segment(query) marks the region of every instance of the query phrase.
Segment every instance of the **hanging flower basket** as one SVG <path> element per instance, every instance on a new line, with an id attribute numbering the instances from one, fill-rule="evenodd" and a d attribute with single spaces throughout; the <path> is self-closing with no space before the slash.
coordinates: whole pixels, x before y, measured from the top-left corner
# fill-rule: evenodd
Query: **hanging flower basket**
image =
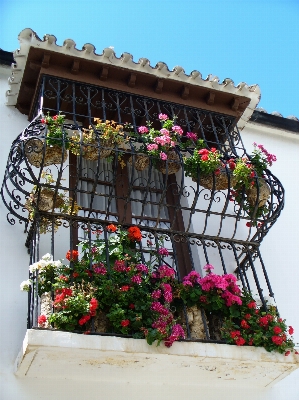
<path id="1" fill-rule="evenodd" d="M 253 207 L 257 206 L 259 207 L 263 207 L 266 203 L 271 193 L 270 189 L 268 185 L 263 178 L 259 178 L 257 183 L 251 188 L 246 191 L 248 203 Z"/>
<path id="2" fill-rule="evenodd" d="M 202 175 L 200 177 L 199 184 L 205 188 L 208 189 L 213 190 L 211 189 L 218 190 L 226 190 L 233 186 L 235 181 L 234 177 L 230 174 L 229 176 L 225 169 L 221 169 L 219 173 L 218 174 L 214 174 Z M 197 183 L 198 179 L 193 177 L 192 180 Z M 215 179 L 215 183 L 214 185 L 214 181 Z"/>
<path id="3" fill-rule="evenodd" d="M 133 165 L 136 170 L 138 171 L 142 171 L 149 166 L 149 158 L 148 156 L 141 153 L 140 153 L 133 156 L 131 156 L 128 161 L 129 163 L 129 164 Z"/>
<path id="4" fill-rule="evenodd" d="M 38 168 L 42 166 L 47 166 L 55 164 L 62 164 L 66 161 L 67 157 L 67 150 L 57 145 L 45 145 L 45 139 L 32 138 L 28 140 L 25 144 L 24 148 L 25 150 L 25 154 L 29 163 L 34 166 Z"/>
<path id="5" fill-rule="evenodd" d="M 171 150 L 167 152 L 167 160 L 159 160 L 157 163 L 157 168 L 160 172 L 164 174 L 168 173 L 168 175 L 176 173 L 181 169 L 180 159 L 178 154 L 175 151 Z"/>
<path id="6" fill-rule="evenodd" d="M 94 140 L 91 142 L 82 146 L 82 154 L 83 158 L 84 158 L 91 161 L 97 161 L 99 157 L 102 158 L 107 158 L 111 155 L 112 151 L 112 147 L 114 147 L 113 141 L 110 139 L 101 139 L 98 141 Z M 100 144 L 100 148 L 98 147 Z"/>

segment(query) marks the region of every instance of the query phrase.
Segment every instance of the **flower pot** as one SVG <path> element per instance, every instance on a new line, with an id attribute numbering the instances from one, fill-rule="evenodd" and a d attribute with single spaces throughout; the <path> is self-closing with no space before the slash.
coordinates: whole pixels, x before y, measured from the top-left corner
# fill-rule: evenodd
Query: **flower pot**
<path id="1" fill-rule="evenodd" d="M 28 199 L 25 204 L 25 208 L 29 211 L 31 211 L 32 207 L 32 203 L 33 203 L 37 204 L 37 208 L 41 211 L 48 211 L 52 210 L 54 205 L 54 208 L 60 208 L 64 204 L 64 200 L 57 194 L 56 196 L 55 203 L 54 202 L 54 197 L 55 191 L 51 189 L 45 188 L 43 188 L 40 193 L 39 202 L 38 199 L 38 195 L 36 194 L 31 196 L 32 202 Z"/>
<path id="2" fill-rule="evenodd" d="M 207 314 L 207 316 L 209 327 L 209 331 L 210 339 L 213 340 L 221 340 L 222 338 L 221 330 L 223 326 L 223 318 L 220 316 L 216 314 Z"/>
<path id="3" fill-rule="evenodd" d="M 84 158 L 91 161 L 97 161 L 100 155 L 100 158 L 106 158 L 110 156 L 112 152 L 112 147 L 114 147 L 114 142 L 110 139 L 100 139 L 99 141 L 95 140 L 91 141 L 91 142 L 86 144 L 86 143 L 82 144 L 82 154 L 83 158 Z M 98 144 L 100 144 L 100 148 L 99 150 Z M 79 153 L 76 154 L 79 155 Z"/>
<path id="4" fill-rule="evenodd" d="M 232 175 L 228 176 L 226 170 L 222 170 L 221 169 L 220 174 L 216 175 L 217 174 L 200 175 L 199 184 L 203 187 L 210 190 L 214 189 L 215 190 L 226 190 L 233 186 L 235 181 L 235 179 Z M 198 181 L 198 178 L 192 178 L 193 181 L 196 182 Z M 215 180 L 215 185 L 214 182 L 214 178 Z"/>
<path id="5" fill-rule="evenodd" d="M 191 307 L 186 307 L 186 310 L 188 323 L 190 334 L 190 338 L 193 339 L 207 339 L 205 329 L 203 318 L 202 311 L 197 305 L 195 305 Z M 178 321 L 182 326 L 185 332 L 187 338 L 187 326 L 185 318 L 185 315 L 183 311 L 181 311 Z M 205 317 L 205 312 L 204 315 Z"/>
<path id="6" fill-rule="evenodd" d="M 44 315 L 47 317 L 47 321 L 43 325 L 44 328 L 48 328 L 51 326 L 49 322 L 48 321 L 49 316 L 52 314 L 52 297 L 51 292 L 46 292 L 42 294 L 40 298 L 40 315 Z"/>
<path id="7" fill-rule="evenodd" d="M 270 189 L 268 185 L 263 178 L 259 178 L 257 183 L 251 188 L 246 191 L 248 203 L 253 207 L 257 206 L 259 207 L 263 207 L 266 203 L 271 193 Z"/>
<path id="8" fill-rule="evenodd" d="M 130 164 L 134 166 L 137 171 L 142 171 L 149 166 L 149 158 L 148 156 L 141 153 L 139 154 L 134 155 L 136 156 L 131 156 L 128 161 Z"/>
<path id="9" fill-rule="evenodd" d="M 30 164 L 38 168 L 41 167 L 42 163 L 43 162 L 43 166 L 47 166 L 55 164 L 62 164 L 66 161 L 67 157 L 67 151 L 65 148 L 62 155 L 62 147 L 57 145 L 49 146 L 44 144 L 44 139 L 33 138 L 28 140 L 25 144 L 24 148 L 25 150 L 25 154 Z M 43 161 L 44 156 L 44 163 Z"/>
<path id="10" fill-rule="evenodd" d="M 174 151 L 172 150 L 167 152 L 167 160 L 159 160 L 157 163 L 157 169 L 164 174 L 168 173 L 168 175 L 176 173 L 181 169 L 180 159 L 178 154 Z"/>

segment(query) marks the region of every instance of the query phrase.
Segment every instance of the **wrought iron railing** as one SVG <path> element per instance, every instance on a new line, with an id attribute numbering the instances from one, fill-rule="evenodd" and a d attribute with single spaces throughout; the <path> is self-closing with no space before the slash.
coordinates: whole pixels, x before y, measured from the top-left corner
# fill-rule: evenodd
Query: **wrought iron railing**
<path id="1" fill-rule="evenodd" d="M 174 148 L 178 158 L 171 162 L 178 164 L 177 174 L 170 174 L 170 161 L 166 161 L 163 173 L 157 171 L 155 161 L 150 156 L 148 166 L 142 171 L 136 171 L 138 139 L 128 133 L 124 146 L 102 144 L 100 131 L 96 136 L 95 148 L 99 157 L 93 161 L 84 159 L 83 142 L 79 142 L 79 151 L 76 156 L 68 151 L 69 138 L 74 132 L 81 134 L 83 128 L 93 127 L 95 131 L 94 118 L 114 120 L 121 124 L 128 123 L 136 133 L 138 126 L 150 121 L 154 127 L 160 128 L 159 113 L 166 113 L 171 117 L 176 116 L 177 123 L 187 131 L 192 131 L 202 138 L 208 148 L 216 147 L 224 164 L 232 157 L 236 159 L 247 154 L 233 117 L 118 91 L 64 80 L 44 75 L 41 82 L 39 96 L 36 100 L 36 117 L 13 143 L 9 155 L 1 192 L 3 202 L 9 211 L 7 217 L 9 223 L 14 224 L 18 221 L 23 224 L 27 235 L 26 243 L 30 253 L 30 263 L 38 261 L 43 251 L 51 253 L 55 259 L 63 257 L 66 249 L 74 250 L 79 242 L 84 239 L 86 230 L 93 232 L 104 229 L 110 223 L 125 227 L 137 225 L 141 230 L 143 239 L 139 245 L 143 260 L 150 251 L 146 243 L 152 242 L 156 248 L 162 239 L 167 244 L 169 255 L 167 262 L 176 272 L 179 281 L 192 270 L 202 271 L 204 264 L 213 264 L 219 274 L 235 273 L 243 288 L 257 294 L 265 307 L 265 296 L 274 296 L 259 247 L 264 237 L 279 216 L 284 204 L 284 190 L 280 182 L 269 170 L 265 170 L 263 178 L 269 193 L 265 203 L 267 211 L 254 217 L 254 224 L 248 223 L 253 218 L 243 206 L 247 195 L 243 190 L 241 202 L 232 201 L 232 189 L 231 173 L 226 165 L 223 172 L 226 176 L 227 187 L 219 189 L 216 182 L 216 176 L 212 174 L 211 187 L 202 186 L 200 173 L 194 182 L 184 174 L 184 157 L 193 153 L 193 147 L 180 146 L 185 140 L 184 135 Z M 58 159 L 49 165 L 46 160 L 47 144 L 47 127 L 41 120 L 41 109 L 44 115 L 62 112 L 67 120 L 63 127 L 63 137 L 56 140 L 59 148 Z M 39 301 L 35 291 L 31 291 L 29 308 L 28 327 L 36 326 L 39 309 Z M 256 199 L 252 213 L 256 215 L 260 189 L 258 181 Z M 108 160 L 101 157 L 101 149 L 113 153 Z M 51 176 L 53 181 L 43 181 L 43 172 Z M 51 205 L 42 206 L 47 195 Z M 58 205 L 61 200 L 68 203 L 66 208 Z M 206 338 L 211 339 L 207 330 Z M 93 240 L 89 237 L 90 246 Z"/>

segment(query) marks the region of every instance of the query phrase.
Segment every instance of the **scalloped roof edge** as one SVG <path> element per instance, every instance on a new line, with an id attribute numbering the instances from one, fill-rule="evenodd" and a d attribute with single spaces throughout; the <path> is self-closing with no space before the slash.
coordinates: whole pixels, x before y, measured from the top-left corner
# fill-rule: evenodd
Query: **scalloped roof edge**
<path id="1" fill-rule="evenodd" d="M 133 56 L 129 53 L 123 53 L 118 59 L 112 47 L 104 48 L 102 54 L 95 53 L 96 48 L 93 44 L 87 43 L 80 50 L 76 48 L 76 43 L 71 39 L 64 40 L 63 45 L 59 47 L 56 43 L 57 39 L 54 35 L 48 34 L 44 35 L 42 41 L 38 36 L 31 28 L 26 28 L 19 33 L 18 38 L 20 44 L 20 48 L 13 52 L 15 63 L 11 65 L 12 73 L 8 81 L 9 88 L 6 92 L 6 105 L 15 105 L 17 100 L 30 47 L 33 47 L 94 61 L 142 72 L 161 78 L 174 80 L 191 85 L 195 85 L 240 96 L 244 96 L 250 99 L 250 103 L 241 116 L 238 122 L 238 128 L 243 129 L 246 124 L 259 103 L 261 96 L 260 89 L 257 84 L 249 86 L 244 81 L 235 86 L 233 80 L 229 78 L 220 83 L 218 77 L 210 74 L 206 79 L 202 79 L 202 74 L 196 70 L 187 75 L 181 66 L 175 66 L 171 71 L 164 62 L 158 62 L 155 67 L 150 66 L 150 61 L 146 58 L 140 58 L 137 63 L 133 61 Z"/>

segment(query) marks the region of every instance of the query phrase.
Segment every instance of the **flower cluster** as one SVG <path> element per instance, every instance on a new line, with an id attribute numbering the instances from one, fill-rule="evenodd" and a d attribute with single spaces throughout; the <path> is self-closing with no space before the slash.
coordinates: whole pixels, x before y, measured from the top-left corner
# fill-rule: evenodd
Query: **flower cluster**
<path id="1" fill-rule="evenodd" d="M 231 199 L 242 205 L 243 209 L 247 212 L 252 222 L 246 224 L 249 226 L 261 226 L 261 224 L 256 221 L 269 211 L 266 205 L 267 198 L 270 196 L 270 190 L 264 178 L 265 171 L 268 166 L 272 166 L 273 162 L 276 161 L 276 156 L 267 151 L 262 144 L 253 143 L 254 147 L 253 154 L 249 157 L 245 156 L 237 159 L 230 159 L 227 164 L 233 175 L 233 189 L 231 192 Z"/>
<path id="2" fill-rule="evenodd" d="M 64 120 L 65 122 L 65 116 L 60 114 L 56 115 L 52 117 L 49 114 L 45 117 L 41 119 L 41 123 L 47 125 L 47 130 L 46 141 L 47 145 L 53 146 L 55 145 L 61 147 L 64 145 L 66 149 L 69 147 L 69 143 L 67 139 L 67 135 L 63 128 Z"/>
<path id="3" fill-rule="evenodd" d="M 165 114 L 160 113 L 158 117 L 162 124 L 162 127 L 159 131 L 153 128 L 149 122 L 146 126 L 141 126 L 138 128 L 139 138 L 143 141 L 143 146 L 140 151 L 154 157 L 154 163 L 156 160 L 160 160 L 164 161 L 168 159 L 168 151 L 175 149 L 176 141 L 183 135 L 183 131 L 180 126 L 176 125 L 174 119 L 172 120 Z"/>
<path id="4" fill-rule="evenodd" d="M 291 326 L 287 326 L 285 321 L 278 314 L 276 307 L 268 305 L 266 310 L 262 307 L 258 307 L 255 301 L 254 301 L 249 293 L 243 293 L 242 296 L 243 302 L 239 309 L 239 315 L 231 318 L 227 318 L 224 324 L 223 331 L 223 336 L 227 342 L 241 346 L 245 345 L 254 346 L 262 346 L 268 351 L 276 351 L 288 355 L 294 347 L 294 343 L 292 338 L 288 336 L 293 334 L 294 330 Z"/>
<path id="5" fill-rule="evenodd" d="M 206 176 L 214 173 L 219 176 L 222 164 L 219 151 L 213 147 L 209 150 L 204 147 L 204 140 L 199 140 L 193 152 L 193 155 L 189 157 L 184 157 L 184 167 L 186 176 L 190 176 L 194 179 L 201 175 Z"/>

